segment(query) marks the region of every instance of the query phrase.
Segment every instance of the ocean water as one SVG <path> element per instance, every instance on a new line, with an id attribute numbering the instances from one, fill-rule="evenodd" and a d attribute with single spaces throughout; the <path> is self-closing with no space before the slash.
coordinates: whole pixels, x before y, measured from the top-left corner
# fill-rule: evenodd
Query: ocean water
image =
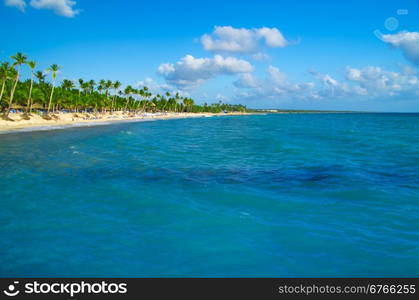
<path id="1" fill-rule="evenodd" d="M 203 276 L 276 277 L 419 276 L 419 114 L 284 114 L 275 115 L 220 117 L 117 124 L 94 127 L 0 135 L 0 277 L 132 276 L 141 277 L 188 277 Z"/>

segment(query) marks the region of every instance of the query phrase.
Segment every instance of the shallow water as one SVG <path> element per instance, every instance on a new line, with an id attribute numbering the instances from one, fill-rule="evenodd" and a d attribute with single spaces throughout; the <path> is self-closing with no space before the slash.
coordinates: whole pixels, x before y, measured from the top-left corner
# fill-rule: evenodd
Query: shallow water
<path id="1" fill-rule="evenodd" d="M 417 276 L 419 272 L 419 114 L 285 114 L 279 115 L 226 117 L 129 123 L 41 132 L 30 132 L 0 135 L 0 277 L 63 276 L 283 276 Z"/>

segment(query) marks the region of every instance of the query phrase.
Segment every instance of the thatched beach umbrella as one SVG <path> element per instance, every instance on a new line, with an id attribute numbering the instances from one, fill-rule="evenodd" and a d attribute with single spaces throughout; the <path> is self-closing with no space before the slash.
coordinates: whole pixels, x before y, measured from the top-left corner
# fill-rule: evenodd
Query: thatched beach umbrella
<path id="1" fill-rule="evenodd" d="M 156 104 L 153 102 L 150 103 L 150 104 L 152 107 L 152 112 L 156 112 Z"/>
<path id="2" fill-rule="evenodd" d="M 32 105 L 32 108 L 35 109 L 44 109 L 43 105 L 39 104 L 40 103 L 36 103 Z"/>
<path id="3" fill-rule="evenodd" d="M 24 106 L 17 104 L 12 104 L 11 107 L 11 109 L 24 109 Z"/>

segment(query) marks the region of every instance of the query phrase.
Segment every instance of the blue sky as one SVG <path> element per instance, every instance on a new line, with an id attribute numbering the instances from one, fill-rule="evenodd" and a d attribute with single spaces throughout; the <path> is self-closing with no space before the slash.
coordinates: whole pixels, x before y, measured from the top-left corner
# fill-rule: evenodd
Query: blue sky
<path id="1" fill-rule="evenodd" d="M 385 111 L 419 111 L 419 5 L 417 1 L 324 1 L 192 1 L 40 0 L 4 0 L 0 8 L 0 24 L 3 36 L 0 46 L 0 59 L 5 60 L 19 50 L 38 62 L 41 71 L 54 62 L 63 67 L 59 79 L 110 79 L 133 85 L 147 83 L 155 94 L 166 90 L 178 91 L 191 96 L 198 102 L 214 102 L 220 100 L 259 108 L 334 109 Z"/>

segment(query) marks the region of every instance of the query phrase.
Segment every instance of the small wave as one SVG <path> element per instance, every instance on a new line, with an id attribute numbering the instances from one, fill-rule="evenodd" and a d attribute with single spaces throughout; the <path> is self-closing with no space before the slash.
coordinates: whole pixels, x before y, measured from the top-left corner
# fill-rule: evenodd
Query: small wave
<path id="1" fill-rule="evenodd" d="M 241 213 L 240 211 L 240 217 L 242 218 L 251 216 L 251 214 L 247 212 L 242 211 Z"/>

